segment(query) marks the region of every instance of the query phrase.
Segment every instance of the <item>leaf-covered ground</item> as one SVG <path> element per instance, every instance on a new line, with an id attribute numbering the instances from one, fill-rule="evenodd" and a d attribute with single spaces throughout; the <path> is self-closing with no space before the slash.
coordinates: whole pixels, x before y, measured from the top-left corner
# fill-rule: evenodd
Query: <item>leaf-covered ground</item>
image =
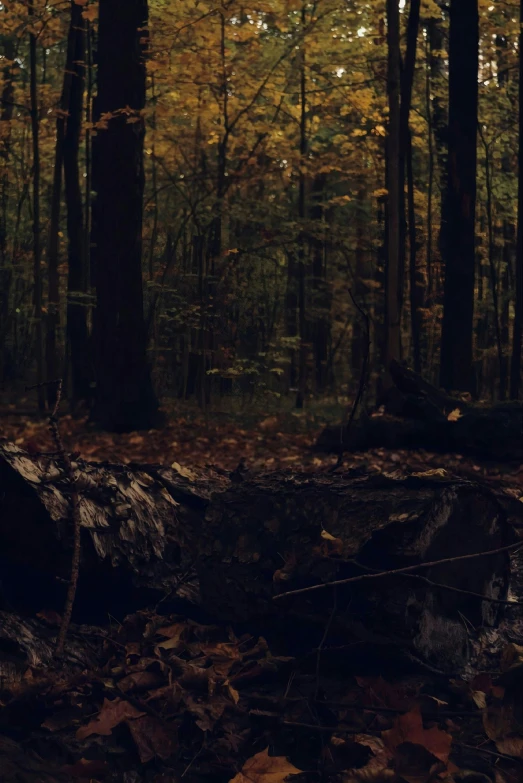
<path id="1" fill-rule="evenodd" d="M 103 629 L 99 669 L 65 677 L 59 669 L 28 669 L 13 690 L 0 690 L 0 782 L 5 783 L 54 783 L 58 781 L 118 781 L 250 783 L 431 783 L 517 783 L 523 780 L 523 649 L 512 643 L 500 651 L 498 638 L 490 640 L 499 662 L 499 674 L 478 675 L 470 682 L 434 677 L 424 672 L 373 674 L 350 671 L 343 664 L 343 651 L 329 646 L 327 627 L 324 639 L 313 639 L 301 658 L 289 658 L 273 652 L 259 633 L 239 634 L 227 627 L 203 625 L 183 616 L 161 616 L 153 610 L 130 616 L 124 623 Z M 336 460 L 311 450 L 325 420 L 311 413 L 249 416 L 216 413 L 205 416 L 190 406 L 171 406 L 168 426 L 161 430 L 117 435 L 96 431 L 84 420 L 61 415 L 60 428 L 65 447 L 89 460 L 210 466 L 229 472 L 243 459 L 250 470 L 327 470 Z M 367 453 L 347 455 L 345 466 L 392 473 L 444 468 L 454 472 L 507 480 L 517 488 L 523 486 L 523 466 L 479 463 L 459 456 L 377 449 Z M 46 419 L 2 411 L 0 434 L 33 453 L 53 449 Z M 61 619 L 42 612 L 39 621 L 52 627 Z"/>
<path id="2" fill-rule="evenodd" d="M 317 412 L 267 414 L 262 412 L 254 414 L 211 412 L 205 415 L 192 405 L 170 404 L 167 409 L 169 422 L 162 430 L 117 434 L 99 431 L 90 426 L 85 418 L 74 418 L 66 413 L 60 416 L 60 429 L 65 447 L 89 460 L 125 463 L 157 463 L 167 465 L 177 462 L 181 465 L 202 467 L 211 465 L 228 471 L 234 469 L 242 459 L 252 471 L 284 469 L 312 471 L 326 470 L 336 462 L 335 457 L 314 452 L 312 448 L 318 435 L 329 419 Z M 385 449 L 375 449 L 367 452 L 345 455 L 344 466 L 376 471 L 398 471 L 421 470 L 442 467 L 451 471 L 477 476 L 499 477 L 523 486 L 523 466 L 512 463 L 479 462 L 453 454 L 437 454 L 426 451 L 389 451 Z M 0 437 L 5 437 L 31 452 L 45 451 L 53 448 L 46 418 L 12 413 L 4 407 L 0 421 Z"/>

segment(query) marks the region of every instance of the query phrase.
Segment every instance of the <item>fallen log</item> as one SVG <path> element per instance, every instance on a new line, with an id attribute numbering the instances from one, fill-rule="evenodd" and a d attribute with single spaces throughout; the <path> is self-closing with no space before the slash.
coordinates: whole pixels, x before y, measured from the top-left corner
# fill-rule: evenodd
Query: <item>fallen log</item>
<path id="1" fill-rule="evenodd" d="M 523 461 L 523 405 L 519 402 L 507 402 L 490 406 L 472 403 L 449 395 L 433 386 L 412 371 L 394 361 L 391 365 L 391 376 L 395 384 L 380 401 L 382 410 L 370 416 L 363 414 L 348 430 L 346 426 L 341 425 L 326 427 L 317 439 L 316 450 L 328 453 L 339 453 L 340 449 L 349 452 L 362 451 L 378 447 L 394 449 L 423 449 L 445 453 L 460 453 L 484 459 L 503 461 Z"/>
<path id="2" fill-rule="evenodd" d="M 506 550 L 465 562 L 459 557 L 509 547 L 515 538 L 505 512 L 492 491 L 478 483 L 424 473 L 400 481 L 383 476 L 348 478 L 342 476 L 278 473 L 249 477 L 238 483 L 214 474 L 197 474 L 177 466 L 93 464 L 77 459 L 74 464 L 82 527 L 82 563 L 74 619 L 78 622 L 100 622 L 110 614 L 118 617 L 176 594 L 175 600 L 195 603 L 216 620 L 237 623 L 283 624 L 287 629 L 331 622 L 331 633 L 343 640 L 355 638 L 370 645 L 393 645 L 440 669 L 458 671 L 469 658 L 469 643 L 463 616 L 475 626 L 495 625 L 502 613 L 509 582 L 509 555 Z M 6 608 L 33 615 L 40 610 L 62 610 L 71 554 L 70 488 L 57 459 L 30 455 L 8 442 L 0 444 L 0 567 Z M 369 573 L 408 567 L 448 558 L 452 560 L 412 573 L 399 574 L 275 599 L 278 594 Z M 181 586 L 194 573 L 193 585 Z"/>

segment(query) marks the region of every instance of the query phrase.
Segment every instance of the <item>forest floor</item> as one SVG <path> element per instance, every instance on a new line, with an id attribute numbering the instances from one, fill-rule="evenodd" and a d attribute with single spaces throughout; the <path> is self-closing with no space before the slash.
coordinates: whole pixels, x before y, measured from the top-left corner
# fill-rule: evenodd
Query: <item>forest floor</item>
<path id="1" fill-rule="evenodd" d="M 216 467 L 230 472 L 244 459 L 246 468 L 254 472 L 280 470 L 323 472 L 336 463 L 336 456 L 313 451 L 314 443 L 325 425 L 343 418 L 345 409 L 337 403 L 329 402 L 304 411 L 264 412 L 261 408 L 236 411 L 210 411 L 205 414 L 194 404 L 168 401 L 163 405 L 168 417 L 164 429 L 122 434 L 103 432 L 89 424 L 86 417 L 76 418 L 67 413 L 60 415 L 59 424 L 64 446 L 73 453 L 79 453 L 85 460 L 121 463 L 145 463 L 170 465 L 174 462 L 187 467 Z M 396 475 L 417 471 L 442 468 L 459 475 L 497 477 L 523 487 L 523 464 L 481 461 L 455 454 L 442 454 L 424 450 L 391 450 L 377 448 L 364 452 L 346 454 L 343 462 L 345 469 L 356 468 L 372 472 L 392 472 Z M 10 440 L 31 453 L 53 449 L 47 418 L 18 413 L 15 405 L 0 407 L 0 436 Z"/>
<path id="2" fill-rule="evenodd" d="M 230 628 L 200 624 L 181 616 L 161 616 L 155 610 L 135 614 L 106 631 L 102 673 L 85 671 L 80 679 L 58 677 L 28 696 L 38 672 L 26 677 L 0 710 L 0 781 L 129 780 L 237 783 L 330 782 L 341 783 L 517 783 L 523 780 L 523 730 L 519 702 L 523 689 L 523 647 L 511 643 L 503 655 L 511 680 L 497 681 L 494 674 L 478 674 L 467 682 L 416 671 L 396 671 L 389 664 L 387 672 L 347 672 L 341 648 L 329 648 L 324 639 L 310 639 L 310 647 L 299 660 L 274 655 L 259 634 L 236 635 Z M 342 414 L 341 406 L 297 412 L 216 412 L 205 415 L 192 405 L 169 403 L 167 424 L 163 430 L 116 435 L 95 430 L 85 419 L 62 414 L 59 425 L 65 448 L 87 460 L 123 463 L 152 463 L 233 471 L 243 459 L 248 470 L 326 471 L 337 461 L 334 456 L 315 453 L 312 448 L 323 426 Z M 344 467 L 397 475 L 443 467 L 456 474 L 507 481 L 523 489 L 523 465 L 475 461 L 455 455 L 377 449 L 345 456 Z M 32 453 L 53 450 L 47 420 L 4 407 L 0 412 L 0 435 Z M 179 688 L 172 687 L 168 668 L 161 662 L 170 654 L 180 668 Z M 35 776 L 18 777 L 17 748 L 23 748 L 23 766 L 30 761 Z M 134 777 L 113 777 L 113 771 L 135 762 L 142 771 Z M 499 639 L 491 634 L 482 644 L 499 651 Z M 40 776 L 42 758 L 53 766 L 49 777 Z M 58 621 L 44 612 L 38 617 L 52 627 Z M 19 707 L 30 700 L 32 713 Z M 170 734 L 173 718 L 179 734 Z M 13 776 L 1 777 L 12 768 Z"/>

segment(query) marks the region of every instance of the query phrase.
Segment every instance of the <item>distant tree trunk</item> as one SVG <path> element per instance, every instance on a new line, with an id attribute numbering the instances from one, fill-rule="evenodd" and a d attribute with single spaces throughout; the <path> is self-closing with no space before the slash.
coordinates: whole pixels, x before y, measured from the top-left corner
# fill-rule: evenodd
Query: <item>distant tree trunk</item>
<path id="1" fill-rule="evenodd" d="M 311 342 L 313 347 L 315 371 L 315 387 L 317 393 L 322 393 L 325 389 L 327 382 L 327 361 L 330 326 L 330 307 L 331 299 L 326 276 L 326 262 L 325 243 L 323 233 L 324 210 L 321 202 L 325 186 L 325 174 L 316 175 L 312 185 L 311 203 L 309 207 L 309 212 L 312 223 L 311 225 L 314 235 L 311 240 L 312 259 L 311 306 Z"/>
<path id="2" fill-rule="evenodd" d="M 399 215 L 400 237 L 399 272 L 399 301 L 400 319 L 402 312 L 405 283 L 406 252 L 407 227 L 405 189 L 405 179 L 407 160 L 410 146 L 409 131 L 409 123 L 416 57 L 417 40 L 419 28 L 420 10 L 420 0 L 410 0 L 410 6 L 407 27 L 407 40 L 404 64 L 401 73 L 400 131 L 399 174 Z"/>
<path id="3" fill-rule="evenodd" d="M 307 382 L 306 304 L 306 268 L 304 228 L 303 224 L 306 216 L 306 179 L 304 169 L 308 146 L 307 131 L 307 106 L 305 41 L 302 41 L 300 49 L 300 166 L 298 190 L 298 214 L 300 226 L 300 232 L 298 240 L 298 263 L 297 267 L 298 285 L 298 331 L 300 343 L 299 353 L 296 404 L 297 409 L 303 408 L 305 399 Z M 305 29 L 306 19 L 306 5 L 303 1 L 301 13 L 301 27 Z"/>
<path id="4" fill-rule="evenodd" d="M 433 207 L 434 165 L 433 130 L 431 98 L 431 74 L 429 64 L 430 41 L 427 28 L 426 53 L 425 96 L 425 109 L 427 116 L 427 137 L 428 167 L 427 218 L 426 229 L 427 233 L 426 256 L 427 282 L 428 296 L 430 297 L 432 293 L 433 278 L 432 263 L 432 255 Z"/>
<path id="5" fill-rule="evenodd" d="M 516 283 L 515 310 L 511 362 L 510 395 L 511 399 L 518 399 L 521 385 L 521 365 L 523 318 L 523 164 L 523 49 L 523 0 L 520 0 L 520 12 L 519 55 L 519 161 L 518 184 L 518 207 L 517 230 L 516 261 Z"/>
<path id="6" fill-rule="evenodd" d="M 44 380 L 44 353 L 42 312 L 43 298 L 41 264 L 40 219 L 40 156 L 39 137 L 40 129 L 37 88 L 37 37 L 33 30 L 29 35 L 30 53 L 30 106 L 33 159 L 33 192 L 32 196 L 33 220 L 32 230 L 33 236 L 33 300 L 35 324 L 35 348 L 37 371 L 36 381 L 38 385 L 37 394 L 39 411 L 44 412 L 46 407 L 45 398 L 45 392 L 42 384 Z M 34 21 L 34 0 L 28 0 L 28 12 L 30 20 Z"/>
<path id="7" fill-rule="evenodd" d="M 474 391 L 473 363 L 473 333 L 475 254 L 476 150 L 478 91 L 478 62 L 479 28 L 478 0 L 452 0 L 450 12 L 449 63 L 449 135 L 448 158 L 448 209 L 446 231 L 444 302 L 441 351 L 440 384 L 448 390 Z"/>
<path id="8" fill-rule="evenodd" d="M 81 6 L 71 0 L 71 14 L 63 76 L 62 91 L 56 119 L 56 134 L 53 178 L 47 259 L 48 279 L 48 304 L 46 338 L 46 366 L 48 379 L 56 379 L 62 375 L 57 343 L 60 318 L 59 253 L 60 212 L 62 189 L 62 170 L 64 158 L 64 140 L 66 129 L 66 122 L 70 109 L 70 98 L 76 52 L 77 26 L 82 23 Z M 56 398 L 57 387 L 53 384 L 47 388 L 48 405 L 52 408 Z"/>
<path id="9" fill-rule="evenodd" d="M 87 295 L 89 290 L 88 271 L 88 248 L 85 241 L 79 162 L 79 148 L 82 124 L 84 86 L 86 65 L 85 24 L 82 18 L 82 7 L 72 0 L 70 34 L 73 38 L 69 108 L 63 143 L 64 178 L 67 216 L 68 250 L 68 291 L 67 314 L 67 335 L 70 354 L 71 380 L 70 399 L 72 410 L 76 409 L 79 403 L 89 401 L 91 394 L 87 315 L 88 311 Z"/>
<path id="10" fill-rule="evenodd" d="M 2 78 L 3 84 L 2 89 L 0 111 L 0 265 L 3 269 L 6 263 L 8 206 L 9 196 L 9 159 L 11 135 L 11 123 L 14 107 L 14 90 L 12 66 L 15 55 L 14 41 L 10 36 L 6 36 L 3 45 L 3 55 L 6 61 L 2 71 Z"/>
<path id="11" fill-rule="evenodd" d="M 143 155 L 145 127 L 142 113 L 145 105 L 145 40 L 148 11 L 146 0 L 101 0 L 99 7 L 97 94 L 94 107 L 95 120 L 108 115 L 105 128 L 99 131 L 93 141 L 93 189 L 96 194 L 93 205 L 92 230 L 97 299 L 95 321 L 96 343 L 96 402 L 92 418 L 107 430 L 122 431 L 150 428 L 157 423 L 158 404 L 153 390 L 146 354 L 146 331 L 143 307 L 143 288 L 141 260 L 144 176 Z"/>
<path id="12" fill-rule="evenodd" d="M 409 128 L 408 133 L 408 144 L 406 156 L 407 172 L 409 249 L 409 282 L 411 329 L 414 370 L 421 373 L 421 336 L 422 326 L 421 311 L 424 301 L 424 293 L 423 282 L 418 269 L 417 258 L 417 243 L 416 220 L 414 198 L 414 182 L 411 137 Z"/>
<path id="13" fill-rule="evenodd" d="M 400 210 L 399 206 L 400 184 L 400 45 L 399 0 L 387 0 L 387 34 L 388 54 L 387 85 L 389 116 L 387 160 L 388 216 L 388 243 L 386 265 L 387 320 L 386 327 L 386 375 L 391 361 L 400 359 L 401 349 L 399 278 L 400 244 Z M 386 385 L 390 385 L 387 377 Z"/>
<path id="14" fill-rule="evenodd" d="M 445 48 L 445 38 L 442 20 L 432 19 L 428 25 L 430 80 L 432 96 L 432 109 L 431 118 L 434 135 L 438 182 L 441 196 L 440 201 L 440 227 L 438 245 L 441 264 L 446 257 L 446 243 L 445 234 L 448 209 L 447 186 L 448 134 L 448 101 L 440 96 L 440 92 L 444 90 L 447 80 L 445 65 L 445 60 L 442 54 Z M 439 302 L 441 279 L 441 274 L 438 279 L 433 279 L 435 296 Z"/>
<path id="15" fill-rule="evenodd" d="M 9 165 L 11 141 L 11 124 L 14 107 L 14 91 L 12 66 L 15 55 L 15 48 L 13 39 L 8 35 L 3 42 L 3 52 L 6 62 L 2 70 L 3 83 L 1 96 L 0 115 L 0 381 L 4 380 L 5 342 L 8 333 L 10 320 L 9 309 L 9 303 L 12 278 L 12 267 L 7 264 L 8 213 L 9 197 Z"/>

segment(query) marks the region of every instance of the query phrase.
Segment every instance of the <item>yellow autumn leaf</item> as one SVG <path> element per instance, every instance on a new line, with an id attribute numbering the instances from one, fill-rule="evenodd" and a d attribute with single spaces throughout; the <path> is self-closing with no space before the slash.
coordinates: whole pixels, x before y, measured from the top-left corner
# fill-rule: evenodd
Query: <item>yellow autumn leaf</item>
<path id="1" fill-rule="evenodd" d="M 246 761 L 242 769 L 229 783 L 283 783 L 287 778 L 301 773 L 301 771 L 295 767 L 284 757 L 277 756 L 271 757 L 268 754 L 268 748 L 267 748 Z"/>

